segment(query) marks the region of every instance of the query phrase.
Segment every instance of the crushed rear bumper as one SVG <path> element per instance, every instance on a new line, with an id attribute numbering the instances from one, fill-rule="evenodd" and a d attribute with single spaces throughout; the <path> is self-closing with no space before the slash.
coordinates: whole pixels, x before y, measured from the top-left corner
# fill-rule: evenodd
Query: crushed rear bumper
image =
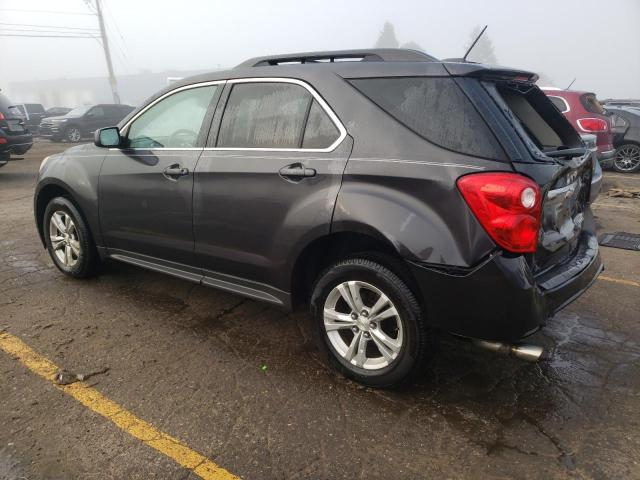
<path id="1" fill-rule="evenodd" d="M 538 330 L 551 317 L 586 291 L 603 269 L 595 233 L 583 232 L 579 243 L 571 257 L 541 275 L 534 276 L 524 256 L 509 255 L 498 252 L 473 269 L 453 269 L 411 262 L 407 262 L 419 286 L 425 305 L 427 320 L 430 326 L 459 335 L 487 340 L 515 342 Z"/>

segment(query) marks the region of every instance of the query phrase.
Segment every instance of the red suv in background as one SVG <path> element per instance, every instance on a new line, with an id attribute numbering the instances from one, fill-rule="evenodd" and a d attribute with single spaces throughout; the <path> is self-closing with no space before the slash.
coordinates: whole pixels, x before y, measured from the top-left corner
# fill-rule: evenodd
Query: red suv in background
<path id="1" fill-rule="evenodd" d="M 615 154 L 611 121 L 605 110 L 597 99 L 595 94 L 590 92 L 565 90 L 547 87 L 542 87 L 543 91 L 570 122 L 580 134 L 595 134 L 597 139 L 598 160 L 603 167 L 608 167 L 612 165 Z"/>

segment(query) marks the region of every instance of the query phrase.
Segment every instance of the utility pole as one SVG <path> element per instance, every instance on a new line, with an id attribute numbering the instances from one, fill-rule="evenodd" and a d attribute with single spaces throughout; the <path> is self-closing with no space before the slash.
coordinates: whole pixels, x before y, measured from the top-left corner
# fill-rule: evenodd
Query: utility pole
<path id="1" fill-rule="evenodd" d="M 103 47 L 109 75 L 109 80 L 112 92 L 114 103 L 119 104 L 121 103 L 117 88 L 117 83 L 112 64 L 108 40 L 103 18 L 101 6 L 101 0 L 95 0 L 96 7 L 96 11 L 98 19 Z"/>

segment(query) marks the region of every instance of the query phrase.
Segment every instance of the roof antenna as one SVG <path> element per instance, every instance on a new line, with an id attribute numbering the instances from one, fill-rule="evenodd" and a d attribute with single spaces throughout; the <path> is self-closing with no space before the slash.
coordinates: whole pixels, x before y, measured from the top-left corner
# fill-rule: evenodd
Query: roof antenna
<path id="1" fill-rule="evenodd" d="M 569 90 L 569 88 L 573 85 L 576 80 L 576 78 L 574 78 L 570 84 L 565 88 L 565 90 Z"/>
<path id="2" fill-rule="evenodd" d="M 467 57 L 471 51 L 473 49 L 488 27 L 488 25 L 485 25 L 484 27 L 475 39 L 466 52 L 462 59 L 462 62 L 466 62 Z"/>

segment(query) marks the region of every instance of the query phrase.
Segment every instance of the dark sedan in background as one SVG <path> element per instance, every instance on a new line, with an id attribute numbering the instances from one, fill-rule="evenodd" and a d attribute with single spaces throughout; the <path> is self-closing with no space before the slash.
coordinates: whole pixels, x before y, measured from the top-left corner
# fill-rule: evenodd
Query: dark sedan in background
<path id="1" fill-rule="evenodd" d="M 616 132 L 614 136 L 614 145 L 616 149 L 613 166 L 616 171 L 624 173 L 628 173 L 640 171 L 640 108 L 627 106 L 620 106 L 606 105 L 606 111 L 614 116 L 616 124 Z"/>
<path id="2" fill-rule="evenodd" d="M 77 107 L 64 116 L 45 118 L 40 125 L 40 136 L 49 138 L 53 141 L 61 141 L 65 140 L 69 142 L 76 143 L 88 136 L 92 135 L 95 130 L 109 126 L 116 125 L 130 113 L 135 108 L 128 105 L 108 104 L 100 104 Z"/>

